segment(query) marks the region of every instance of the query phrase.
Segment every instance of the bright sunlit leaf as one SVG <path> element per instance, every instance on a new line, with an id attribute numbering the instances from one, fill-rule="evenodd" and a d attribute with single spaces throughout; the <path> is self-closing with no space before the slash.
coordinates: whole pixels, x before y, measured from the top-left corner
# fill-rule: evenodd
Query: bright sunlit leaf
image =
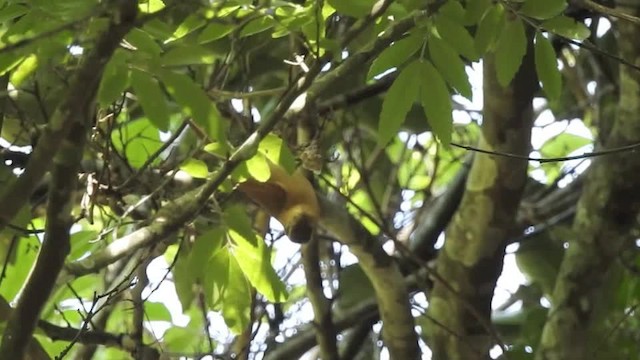
<path id="1" fill-rule="evenodd" d="M 190 158 L 185 161 L 179 168 L 184 171 L 194 178 L 208 178 L 208 170 L 207 166 L 203 161 L 196 159 Z"/>

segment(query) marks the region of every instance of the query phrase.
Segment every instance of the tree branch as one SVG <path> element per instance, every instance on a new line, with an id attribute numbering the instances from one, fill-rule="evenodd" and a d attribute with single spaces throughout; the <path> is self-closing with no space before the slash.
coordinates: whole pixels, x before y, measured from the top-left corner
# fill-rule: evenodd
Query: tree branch
<path id="1" fill-rule="evenodd" d="M 322 359 L 331 360 L 339 360 L 336 338 L 336 333 L 332 318 L 331 309 L 331 301 L 325 297 L 322 282 L 323 282 L 320 269 L 319 244 L 317 237 L 314 235 L 309 243 L 302 246 L 302 252 L 303 268 L 305 273 L 306 281 L 307 296 L 312 306 L 314 314 L 314 322 L 316 333 L 316 340 L 319 345 Z"/>
<path id="2" fill-rule="evenodd" d="M 418 347 L 417 336 L 414 330 L 414 321 L 411 311 L 409 300 L 409 293 L 403 277 L 397 264 L 383 249 L 379 241 L 368 232 L 345 208 L 324 198 L 320 198 L 322 214 L 319 224 L 329 232 L 335 235 L 338 240 L 349 246 L 350 251 L 356 255 L 363 270 L 371 282 L 375 291 L 379 309 L 383 323 L 383 337 L 392 359 L 415 359 L 419 358 L 420 351 Z"/>
<path id="3" fill-rule="evenodd" d="M 138 7 L 133 6 L 130 1 L 119 0 L 113 3 L 118 5 L 111 15 L 111 21 L 109 26 L 97 40 L 95 46 L 83 61 L 71 80 L 69 90 L 61 104 L 56 109 L 49 123 L 45 128 L 31 156 L 23 174 L 16 180 L 10 184 L 0 196 L 0 203 L 4 205 L 0 209 L 0 230 L 10 223 L 21 208 L 25 205 L 44 174 L 48 171 L 51 161 L 57 152 L 70 129 L 73 123 L 83 122 L 88 112 L 92 111 L 92 106 L 102 73 L 105 66 L 122 39 L 134 25 Z"/>
<path id="4" fill-rule="evenodd" d="M 563 259 L 552 296 L 552 307 L 549 313 L 536 354 L 536 359 L 586 358 L 594 355 L 595 347 L 601 343 L 595 340 L 601 335 L 601 328 L 596 327 L 599 319 L 606 318 L 610 310 L 602 306 L 608 301 L 602 297 L 611 297 L 614 293 L 611 287 L 616 285 L 615 262 L 624 246 L 632 245 L 636 237 L 632 229 L 637 227 L 640 210 L 640 193 L 638 189 L 638 174 L 640 170 L 640 159 L 636 153 L 628 152 L 619 155 L 616 161 L 602 158 L 594 159 L 589 169 L 577 208 L 572 228 L 573 234 Z M 598 146 L 613 148 L 626 146 L 640 140 L 640 124 L 637 119 L 640 106 L 638 95 L 640 91 L 640 82 L 637 71 L 621 66 L 619 70 L 620 86 L 617 113 L 613 123 L 598 124 L 611 129 L 607 138 L 604 131 L 599 131 L 603 138 L 599 139 Z M 633 40 L 618 44 L 620 57 L 636 62 L 640 57 L 640 45 Z M 628 22 L 613 23 L 621 39 L 629 39 L 638 34 L 638 26 Z M 634 16 L 640 15 L 637 3 L 632 7 L 619 4 L 619 10 Z"/>
<path id="5" fill-rule="evenodd" d="M 62 268 L 70 250 L 70 228 L 74 221 L 71 213 L 77 173 L 83 152 L 86 134 L 86 125 L 74 123 L 74 128 L 69 134 L 74 137 L 65 139 L 60 151 L 54 159 L 54 167 L 52 173 L 52 185 L 49 192 L 49 198 L 47 206 L 47 219 L 43 243 L 33 270 L 28 279 L 15 309 L 9 319 L 0 348 L 0 353 L 5 354 L 11 358 L 21 359 L 27 344 L 32 334 L 41 311 L 50 296 L 54 286 L 56 277 Z"/>

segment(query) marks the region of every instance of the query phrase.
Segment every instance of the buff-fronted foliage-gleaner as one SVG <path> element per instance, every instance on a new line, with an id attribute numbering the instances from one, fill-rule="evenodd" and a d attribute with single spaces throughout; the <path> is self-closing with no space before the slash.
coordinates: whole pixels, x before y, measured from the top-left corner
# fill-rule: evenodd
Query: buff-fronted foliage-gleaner
<path id="1" fill-rule="evenodd" d="M 308 242 L 321 215 L 320 206 L 313 186 L 304 174 L 304 170 L 300 168 L 290 173 L 279 165 L 267 159 L 270 171 L 270 177 L 263 182 L 250 178 L 240 183 L 237 188 L 270 215 L 278 220 L 284 227 L 286 233 L 293 242 L 300 243 Z"/>

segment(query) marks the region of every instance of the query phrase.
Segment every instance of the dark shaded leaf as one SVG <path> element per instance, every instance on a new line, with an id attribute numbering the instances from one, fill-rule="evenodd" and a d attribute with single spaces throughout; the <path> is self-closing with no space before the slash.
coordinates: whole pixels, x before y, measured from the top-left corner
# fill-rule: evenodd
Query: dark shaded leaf
<path id="1" fill-rule="evenodd" d="M 451 101 L 449 92 L 445 82 L 439 73 L 429 61 L 421 61 L 419 68 L 421 82 L 420 89 L 420 99 L 426 116 L 433 133 L 443 145 L 447 146 L 451 141 L 452 126 L 453 122 Z"/>
<path id="2" fill-rule="evenodd" d="M 562 81 L 561 74 L 558 68 L 556 54 L 550 41 L 540 33 L 536 33 L 535 52 L 535 60 L 536 70 L 543 89 L 550 101 L 557 100 L 560 96 Z"/>

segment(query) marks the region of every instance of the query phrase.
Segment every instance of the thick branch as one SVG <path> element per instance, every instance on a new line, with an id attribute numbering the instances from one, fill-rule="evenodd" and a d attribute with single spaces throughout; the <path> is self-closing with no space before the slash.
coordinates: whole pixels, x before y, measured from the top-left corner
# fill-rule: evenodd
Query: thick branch
<path id="1" fill-rule="evenodd" d="M 447 229 L 444 248 L 438 253 L 437 268 L 438 278 L 435 282 L 428 310 L 434 321 L 428 331 L 434 358 L 471 359 L 486 358 L 491 347 L 500 341 L 490 324 L 491 302 L 497 279 L 501 272 L 505 246 L 515 230 L 516 215 L 527 177 L 527 162 L 520 159 L 500 157 L 479 153 L 475 155 L 461 204 Z M 528 51 L 516 76 L 507 87 L 499 85 L 496 74 L 496 64 L 491 54 L 484 58 L 484 114 L 479 148 L 522 155 L 529 153 L 533 117 L 532 101 L 537 82 L 535 75 L 531 36 L 528 36 Z"/>
<path id="2" fill-rule="evenodd" d="M 34 330 L 41 311 L 51 295 L 55 284 L 55 280 L 62 268 L 70 250 L 70 228 L 74 221 L 71 212 L 73 205 L 73 193 L 75 189 L 77 173 L 82 156 L 86 135 L 84 124 L 74 123 L 68 138 L 63 143 L 59 152 L 54 159 L 54 165 L 47 209 L 47 222 L 45 228 L 44 240 L 34 267 L 28 279 L 15 309 L 12 313 L 7 324 L 0 347 L 0 352 L 12 359 L 21 359 Z"/>
<path id="3" fill-rule="evenodd" d="M 23 174 L 9 186 L 5 190 L 0 197 L 0 203 L 4 205 L 0 209 L 0 230 L 10 223 L 18 212 L 28 201 L 31 195 L 43 176 L 48 170 L 53 158 L 57 152 L 73 123 L 82 122 L 87 113 L 91 111 L 97 89 L 105 66 L 122 39 L 134 25 L 137 9 L 134 3 L 124 0 L 118 0 L 115 5 L 110 24 L 106 30 L 97 40 L 95 46 L 86 58 L 81 62 L 81 66 L 75 73 L 71 81 L 68 92 L 53 114 L 50 121 L 45 128 L 31 156 Z"/>
<path id="4" fill-rule="evenodd" d="M 298 331 L 297 334 L 289 338 L 280 346 L 265 356 L 265 360 L 290 359 L 300 358 L 306 352 L 316 345 L 315 330 L 313 326 L 308 326 Z M 374 297 L 370 299 L 364 299 L 357 305 L 343 313 L 338 314 L 334 314 L 334 324 L 336 332 L 339 333 L 353 327 L 356 324 L 372 322 L 378 321 L 379 317 L 377 301 Z M 425 282 L 428 272 L 426 271 L 419 271 L 414 274 L 407 276 L 404 280 L 406 284 L 407 288 L 414 288 Z"/>
<path id="5" fill-rule="evenodd" d="M 417 335 L 414 330 L 414 321 L 411 311 L 409 300 L 409 292 L 397 263 L 383 249 L 379 241 L 365 229 L 362 224 L 353 218 L 344 207 L 321 197 L 322 215 L 320 221 L 320 225 L 335 236 L 340 241 L 349 246 L 350 251 L 356 255 L 363 270 L 371 282 L 374 288 L 383 325 L 383 337 L 392 359 L 415 359 L 419 358 L 420 351 L 418 346 Z"/>
<path id="6" fill-rule="evenodd" d="M 618 154 L 615 160 L 600 158 L 593 160 L 578 204 L 573 226 L 573 237 L 563 259 L 553 293 L 553 305 L 544 328 L 539 348 L 536 354 L 537 359 L 587 358 L 593 356 L 594 344 L 601 344 L 595 339 L 602 334 L 596 326 L 599 314 L 606 316 L 608 309 L 599 308 L 599 304 L 603 304 L 602 297 L 613 296 L 613 292 L 605 290 L 615 281 L 614 261 L 624 247 L 633 243 L 636 237 L 630 229 L 637 226 L 637 217 L 640 212 L 640 197 L 638 175 L 640 171 L 640 157 L 634 152 Z M 615 119 L 608 137 L 599 140 L 599 145 L 606 148 L 614 148 L 627 145 L 640 140 L 640 123 L 637 118 L 640 108 L 640 78 L 638 72 L 627 67 L 620 67 L 620 96 Z M 635 41 L 626 40 L 638 35 L 638 27 L 628 22 L 617 22 L 616 26 L 621 40 L 618 44 L 621 57 L 637 64 L 640 60 L 640 45 Z M 640 8 L 628 8 L 621 5 L 618 9 L 634 16 L 640 15 Z M 600 124 L 604 127 L 612 124 Z"/>

